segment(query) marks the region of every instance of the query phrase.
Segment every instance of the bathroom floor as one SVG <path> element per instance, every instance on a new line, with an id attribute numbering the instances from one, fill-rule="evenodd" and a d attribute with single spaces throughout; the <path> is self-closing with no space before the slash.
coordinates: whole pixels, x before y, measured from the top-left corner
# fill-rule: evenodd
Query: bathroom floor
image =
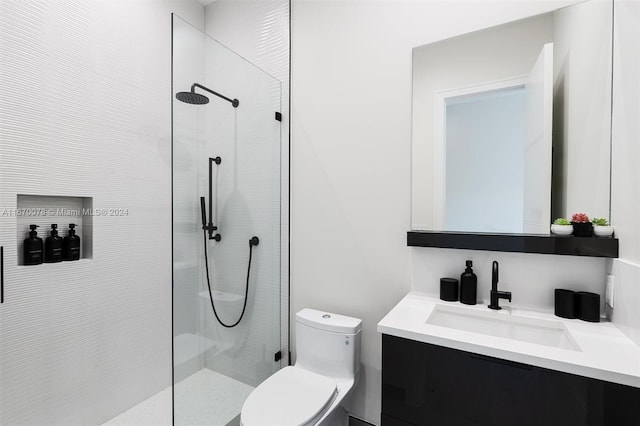
<path id="1" fill-rule="evenodd" d="M 222 426 L 238 424 L 237 419 L 243 403 L 253 389 L 253 387 L 208 369 L 203 369 L 176 384 L 175 390 L 176 402 L 175 413 L 176 425 L 203 425 Z M 160 392 L 103 424 L 104 426 L 171 426 L 171 386 Z"/>

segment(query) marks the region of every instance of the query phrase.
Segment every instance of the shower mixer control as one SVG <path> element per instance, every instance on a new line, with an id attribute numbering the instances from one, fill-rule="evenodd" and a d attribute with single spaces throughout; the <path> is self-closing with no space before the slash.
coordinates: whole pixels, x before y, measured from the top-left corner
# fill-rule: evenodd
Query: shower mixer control
<path id="1" fill-rule="evenodd" d="M 219 233 L 215 233 L 215 232 L 218 228 L 211 223 L 202 226 L 203 230 L 207 231 L 209 240 L 213 240 L 212 239 L 218 242 L 221 240 L 221 236 Z"/>

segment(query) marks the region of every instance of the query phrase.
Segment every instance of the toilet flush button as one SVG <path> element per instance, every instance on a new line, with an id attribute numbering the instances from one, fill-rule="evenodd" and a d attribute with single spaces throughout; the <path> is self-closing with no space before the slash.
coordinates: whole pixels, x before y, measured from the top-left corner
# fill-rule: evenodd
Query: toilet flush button
<path id="1" fill-rule="evenodd" d="M 327 314 L 324 314 L 322 317 L 322 318 L 327 319 L 331 318 L 331 315 Z"/>

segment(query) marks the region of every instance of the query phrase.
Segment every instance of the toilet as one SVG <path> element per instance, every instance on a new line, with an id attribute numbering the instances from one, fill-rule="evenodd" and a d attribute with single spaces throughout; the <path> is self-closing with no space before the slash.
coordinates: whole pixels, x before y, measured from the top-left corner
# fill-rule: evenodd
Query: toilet
<path id="1" fill-rule="evenodd" d="M 241 413 L 241 426 L 347 426 L 349 417 L 343 406 L 358 377 L 360 362 L 360 341 L 361 319 L 310 309 L 303 309 L 296 314 L 296 347 L 297 359 L 295 365 L 283 368 L 271 376 L 253 390 L 243 405 Z"/>

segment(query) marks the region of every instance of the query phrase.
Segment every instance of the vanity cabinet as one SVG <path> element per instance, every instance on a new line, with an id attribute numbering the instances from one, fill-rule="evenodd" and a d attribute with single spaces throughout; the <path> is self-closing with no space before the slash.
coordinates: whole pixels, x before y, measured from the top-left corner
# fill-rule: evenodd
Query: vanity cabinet
<path id="1" fill-rule="evenodd" d="M 382 383 L 382 426 L 428 425 L 433 426 L 465 426 L 469 425 L 516 426 L 579 426 L 640 426 L 640 389 L 528 365 L 383 334 Z"/>

